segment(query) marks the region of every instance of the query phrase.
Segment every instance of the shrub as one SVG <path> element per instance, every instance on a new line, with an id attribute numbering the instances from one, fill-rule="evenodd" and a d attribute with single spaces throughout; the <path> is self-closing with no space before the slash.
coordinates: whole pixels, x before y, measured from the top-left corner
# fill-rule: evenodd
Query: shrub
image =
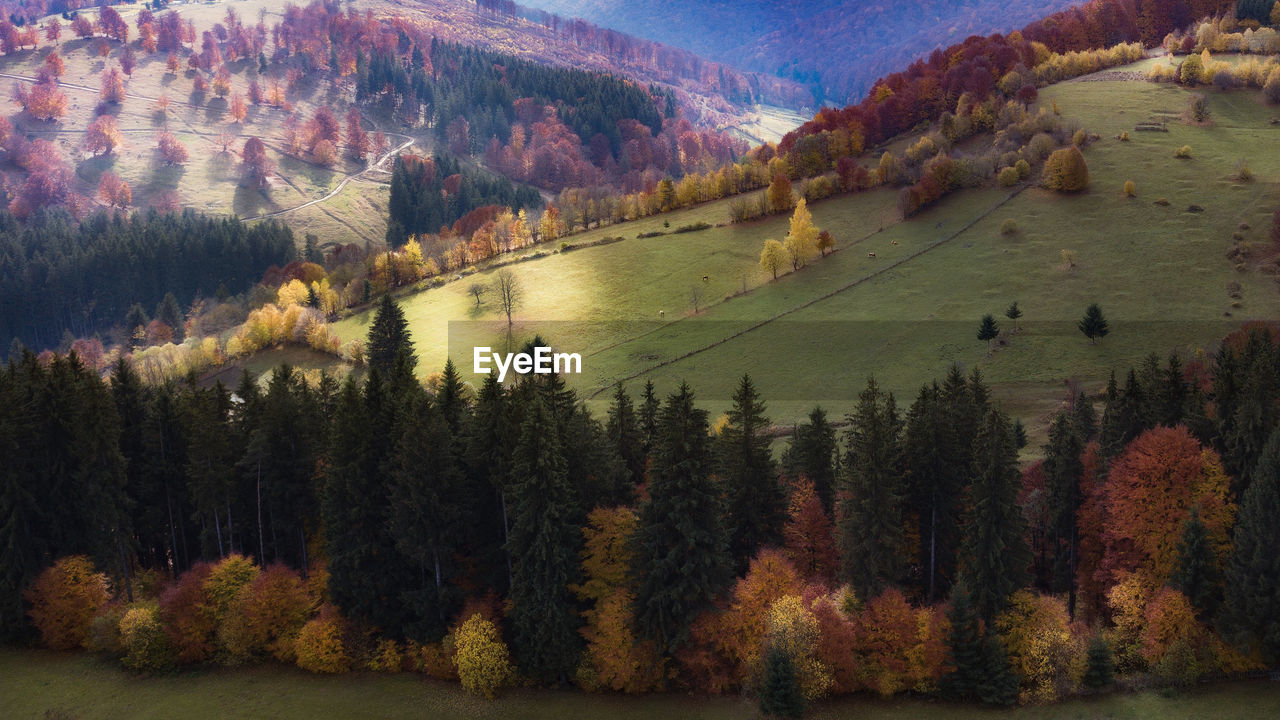
<path id="1" fill-rule="evenodd" d="M 1123 186 L 1123 191 L 1126 197 L 1136 197 L 1136 188 L 1135 183 L 1131 180 L 1127 180 Z"/>
<path id="2" fill-rule="evenodd" d="M 403 668 L 403 658 L 398 644 L 394 640 L 383 639 L 378 644 L 367 664 L 368 669 L 377 672 L 384 672 L 391 673 L 400 672 Z"/>
<path id="3" fill-rule="evenodd" d="M 1251 183 L 1254 179 L 1254 175 L 1251 170 L 1246 161 L 1242 160 L 1237 166 L 1234 178 L 1237 181 L 1243 183 Z"/>
<path id="4" fill-rule="evenodd" d="M 1031 170 L 1030 163 L 1025 159 L 1019 159 L 1013 166 L 1018 173 L 1020 179 L 1025 180 L 1030 176 Z"/>
<path id="5" fill-rule="evenodd" d="M 1203 69 L 1203 64 L 1200 57 L 1196 55 L 1191 55 L 1186 58 L 1181 67 L 1179 77 L 1181 83 L 1185 85 L 1192 86 L 1198 85 L 1202 81 Z"/>
<path id="6" fill-rule="evenodd" d="M 31 606 L 29 614 L 45 645 L 51 649 L 64 650 L 82 647 L 88 638 L 93 619 L 109 599 L 107 577 L 96 571 L 91 560 L 83 555 L 64 557 L 42 572 L 25 594 Z"/>
<path id="7" fill-rule="evenodd" d="M 1000 230 L 1000 234 L 1007 236 L 1015 234 L 1018 232 L 1018 224 L 1016 220 L 1012 218 L 1008 218 L 1001 223 Z"/>
<path id="8" fill-rule="evenodd" d="M 172 650 L 161 624 L 157 607 L 151 604 L 133 606 L 124 614 L 119 623 L 120 641 L 125 654 L 121 661 L 126 668 L 141 672 L 158 672 L 170 667 L 173 660 Z"/>
<path id="9" fill-rule="evenodd" d="M 1192 95 L 1188 108 L 1188 112 L 1192 120 L 1196 122 L 1206 122 L 1211 115 L 1206 98 L 1202 95 L 1197 93 Z"/>
<path id="10" fill-rule="evenodd" d="M 1263 92 L 1264 96 L 1268 102 L 1273 104 L 1280 103 L 1280 67 L 1276 67 L 1270 71 L 1263 86 Z"/>
<path id="11" fill-rule="evenodd" d="M 318 617 L 309 621 L 301 628 L 294 644 L 297 666 L 310 672 L 331 674 L 346 672 L 350 667 L 351 661 L 345 650 L 342 638 L 343 625 L 342 620 L 335 609 L 330 606 L 325 606 Z"/>
<path id="12" fill-rule="evenodd" d="M 1130 141 L 1129 133 L 1127 131 L 1123 131 L 1119 137 L 1119 141 L 1126 142 Z"/>
<path id="13" fill-rule="evenodd" d="M 1046 162 L 1044 172 L 1044 183 L 1047 188 L 1060 192 L 1077 192 L 1086 189 L 1089 183 L 1089 173 L 1085 159 L 1077 146 L 1073 146 L 1052 152 Z"/>
<path id="14" fill-rule="evenodd" d="M 195 663 L 205 661 L 213 651 L 213 637 L 216 627 L 214 618 L 206 609 L 207 602 L 204 587 L 213 567 L 210 563 L 196 563 L 162 594 L 159 603 L 159 610 L 164 629 L 176 654 L 176 660 L 180 663 Z"/>
<path id="15" fill-rule="evenodd" d="M 294 648 L 296 637 L 308 618 L 312 605 L 312 598 L 297 572 L 281 564 L 274 564 L 257 575 L 244 594 L 237 609 L 245 622 L 250 653 L 268 653 L 280 661 L 291 662 L 295 659 Z"/>
<path id="16" fill-rule="evenodd" d="M 110 655 L 117 655 L 123 652 L 119 627 L 124 611 L 118 607 L 109 607 L 92 620 L 89 636 L 85 643 L 84 647 L 91 652 L 98 652 Z"/>
<path id="17" fill-rule="evenodd" d="M 507 683 L 513 674 L 507 647 L 501 638 L 497 626 L 478 613 L 473 615 L 458 628 L 455 635 L 455 662 L 461 684 L 467 692 L 492 698 L 498 688 Z"/>
<path id="18" fill-rule="evenodd" d="M 1229 69 L 1223 68 L 1216 71 L 1213 76 L 1213 84 L 1217 89 L 1225 91 L 1234 88 L 1236 83 L 1235 77 Z"/>
<path id="19" fill-rule="evenodd" d="M 1190 159 L 1192 156 L 1192 148 L 1188 145 L 1184 145 L 1176 149 L 1173 157 L 1180 159 Z"/>
<path id="20" fill-rule="evenodd" d="M 1082 147 L 1088 142 L 1088 133 L 1083 129 L 1077 129 L 1072 137 L 1072 143 L 1078 147 Z"/>
<path id="21" fill-rule="evenodd" d="M 1000 172 L 998 176 L 998 181 L 1001 186 L 1010 187 L 1017 184 L 1021 179 L 1017 170 L 1013 167 L 1005 167 Z"/>

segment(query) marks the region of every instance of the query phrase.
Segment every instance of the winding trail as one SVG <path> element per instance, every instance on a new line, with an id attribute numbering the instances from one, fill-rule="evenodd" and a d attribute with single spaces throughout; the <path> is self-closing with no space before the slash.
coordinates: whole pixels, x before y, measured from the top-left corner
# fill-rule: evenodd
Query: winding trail
<path id="1" fill-rule="evenodd" d="M 344 175 L 337 185 L 325 195 L 290 207 L 266 213 L 239 218 L 244 221 L 255 221 L 279 216 L 325 202 L 336 196 L 352 181 L 359 179 L 372 172 L 387 172 L 380 168 L 386 161 L 412 147 L 416 142 L 413 137 L 402 133 L 383 131 L 373 123 L 375 129 L 389 138 L 397 139 L 402 142 L 371 162 L 362 170 Z M 178 117 L 189 132 L 212 144 L 216 144 L 213 139 L 217 134 L 200 130 L 185 118 Z M 75 83 L 58 82 L 59 89 L 99 94 L 101 90 Z M 0 79 L 10 79 L 35 85 L 38 78 L 10 73 L 0 72 Z M 37 130 L 26 130 L 32 134 L 82 134 L 79 130 Z M 157 97 L 133 93 L 126 91 L 125 98 L 153 102 L 158 101 Z M 196 109 L 206 107 L 191 102 L 171 99 L 171 104 Z M 155 130 L 134 128 L 120 131 L 127 133 L 153 133 Z M 276 175 L 300 193 L 300 189 L 277 171 Z M 299 159 L 306 164 L 323 169 L 328 169 L 315 163 Z M 234 134 L 236 138 L 259 137 L 243 134 Z M 335 220 L 346 223 L 329 212 Z M 284 154 L 278 147 L 274 149 Z M 275 109 L 268 106 L 262 106 L 268 109 Z"/>

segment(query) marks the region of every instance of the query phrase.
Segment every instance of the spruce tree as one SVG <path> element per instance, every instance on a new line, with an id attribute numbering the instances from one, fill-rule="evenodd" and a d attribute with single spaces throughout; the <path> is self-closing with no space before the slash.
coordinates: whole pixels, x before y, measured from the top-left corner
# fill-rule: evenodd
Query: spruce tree
<path id="1" fill-rule="evenodd" d="M 1019 330 L 1017 321 L 1023 316 L 1023 312 L 1019 307 L 1017 302 L 1015 301 L 1006 309 L 1005 316 L 1013 322 L 1013 329 L 1015 333 Z"/>
<path id="2" fill-rule="evenodd" d="M 165 294 L 155 311 L 155 318 L 164 323 L 172 329 L 174 343 L 181 343 L 184 337 L 184 317 L 180 306 L 174 294 L 170 292 Z"/>
<path id="3" fill-rule="evenodd" d="M 826 511 L 830 513 L 833 508 L 835 488 L 835 461 L 837 450 L 835 429 L 829 422 L 825 411 L 820 407 L 815 407 L 808 416 L 808 421 L 797 425 L 792 443 L 785 452 L 782 461 L 784 469 L 788 476 L 795 478 L 803 476 L 813 483 L 814 488 Z"/>
<path id="4" fill-rule="evenodd" d="M 1064 410 L 1059 412 L 1050 425 L 1048 443 L 1044 448 L 1045 458 L 1042 465 L 1047 493 L 1047 508 L 1049 519 L 1048 536 L 1052 557 L 1050 590 L 1055 593 L 1068 592 L 1068 609 L 1073 618 L 1075 611 L 1076 587 L 1075 583 L 1078 545 L 1076 517 L 1081 501 L 1080 483 L 1084 470 L 1081 457 L 1084 445 L 1071 415 Z"/>
<path id="5" fill-rule="evenodd" d="M 720 480 L 723 484 L 728 528 L 730 533 L 730 549 L 738 571 L 743 571 L 760 546 L 778 543 L 786 514 L 786 500 L 771 453 L 771 439 L 763 433 L 769 425 L 764 406 L 748 375 L 743 377 L 734 395 L 732 406 L 728 413 L 729 422 L 716 444 Z"/>
<path id="6" fill-rule="evenodd" d="M 902 444 L 902 424 L 898 416 L 892 394 L 884 396 L 873 379 L 869 379 L 855 410 L 848 418 L 850 426 L 846 436 L 846 463 L 848 499 L 839 524 L 839 541 L 844 571 L 859 598 L 870 599 L 901 579 L 903 572 L 904 533 L 902 519 L 902 505 L 905 492 Z"/>
<path id="7" fill-rule="evenodd" d="M 1093 637 L 1088 647 L 1086 671 L 1083 677 L 1083 682 L 1086 687 L 1096 690 L 1110 686 L 1114 681 L 1114 657 L 1110 646 L 1104 637 L 1100 634 Z"/>
<path id="8" fill-rule="evenodd" d="M 1169 584 L 1184 594 L 1202 619 L 1206 620 L 1212 617 L 1216 611 L 1221 593 L 1221 575 L 1215 554 L 1210 544 L 1207 529 L 1199 515 L 1198 508 L 1193 508 L 1190 516 L 1184 524 L 1183 534 L 1178 547 L 1178 562 Z"/>
<path id="9" fill-rule="evenodd" d="M 564 447 L 542 393 L 536 393 L 527 409 L 513 457 L 511 488 L 513 515 L 508 550 L 512 558 L 513 584 L 508 597 L 512 605 L 509 617 L 515 654 L 524 673 L 542 681 L 566 681 L 577 665 L 580 651 L 579 621 L 568 586 L 577 581 L 580 532 L 570 518 L 575 501 L 567 474 Z"/>
<path id="10" fill-rule="evenodd" d="M 1091 304 L 1087 309 L 1085 314 L 1078 324 L 1080 331 L 1094 344 L 1110 332 L 1108 324 L 1098 304 Z"/>
<path id="11" fill-rule="evenodd" d="M 1016 702 L 1020 685 L 1020 678 L 1011 666 L 1008 655 L 1000 638 L 996 633 L 988 631 L 983 641 L 984 667 L 983 678 L 978 687 L 978 697 L 982 702 L 995 705 L 1010 706 Z"/>
<path id="12" fill-rule="evenodd" d="M 1086 444 L 1095 440 L 1098 432 L 1097 423 L 1097 417 L 1092 403 L 1082 390 L 1075 398 L 1072 407 L 1072 423 L 1082 442 Z"/>
<path id="13" fill-rule="evenodd" d="M 366 355 L 369 368 L 384 374 L 384 378 L 391 377 L 399 362 L 407 364 L 410 375 L 416 365 L 411 334 L 402 310 L 388 294 L 383 296 L 377 308 L 368 336 Z"/>
<path id="14" fill-rule="evenodd" d="M 919 556 L 925 568 L 920 583 L 930 603 L 946 592 L 955 569 L 955 551 L 959 538 L 959 513 L 965 478 L 964 465 L 964 442 L 960 429 L 952 424 L 941 390 L 936 382 L 931 386 L 924 386 L 908 412 L 904 442 L 910 498 L 919 521 Z"/>
<path id="15" fill-rule="evenodd" d="M 629 482 L 638 486 L 645 481 L 646 462 L 643 435 L 632 399 L 626 392 L 620 382 L 615 389 L 613 400 L 608 411 L 606 430 L 608 441 L 614 449 L 626 468 Z"/>
<path id="16" fill-rule="evenodd" d="M 1273 666 L 1280 661 L 1280 576 L 1280 522 L 1276 522 L 1280 515 L 1280 430 L 1271 435 L 1256 468 L 1253 479 L 1242 498 L 1234 532 L 1231 559 L 1226 579 L 1226 596 L 1223 608 L 1222 623 L 1238 646 L 1246 649 L 1259 651 L 1267 664 Z"/>
<path id="17" fill-rule="evenodd" d="M 1004 414 L 992 408 L 985 418 L 974 441 L 974 462 L 968 500 L 969 513 L 964 525 L 961 572 L 969 581 L 980 616 L 989 623 L 1004 608 L 1010 595 L 1025 584 L 1031 555 L 1026 543 L 1026 522 L 1017 501 L 1021 480 L 1010 426 Z"/>
<path id="18" fill-rule="evenodd" d="M 761 714 L 767 717 L 800 719 L 804 713 L 804 700 L 794 662 L 788 653 L 778 648 L 770 648 L 766 653 L 764 661 L 764 672 L 759 694 L 759 707 Z"/>
<path id="19" fill-rule="evenodd" d="M 939 686 L 945 696 L 955 699 L 976 698 L 986 674 L 986 658 L 981 619 L 968 584 L 962 577 L 953 587 L 948 612 L 949 629 L 947 639 L 947 665 L 953 669 L 939 680 Z"/>
<path id="20" fill-rule="evenodd" d="M 647 458 L 652 459 L 652 455 L 656 442 L 658 430 L 658 419 L 662 405 L 656 395 L 652 381 L 646 381 L 641 400 L 639 411 L 639 423 L 644 453 Z"/>
<path id="21" fill-rule="evenodd" d="M 481 385 L 476 402 L 465 431 L 465 463 L 468 475 L 468 502 L 476 522 L 466 530 L 465 536 L 484 567 L 490 571 L 488 581 L 499 589 L 510 585 L 510 558 L 506 550 L 510 525 L 507 498 L 510 483 L 511 451 L 518 438 L 518 426 L 513 425 L 508 399 L 494 372 L 489 374 Z"/>
<path id="22" fill-rule="evenodd" d="M 992 342 L 999 334 L 998 324 L 992 314 L 983 315 L 977 335 L 977 339 L 987 342 L 987 353 L 990 357 L 992 349 Z"/>
<path id="23" fill-rule="evenodd" d="M 632 573 L 636 580 L 635 626 L 641 637 L 655 641 L 662 652 L 671 653 L 687 640 L 689 625 L 698 612 L 710 605 L 731 579 L 732 563 L 720 500 L 710 477 L 708 425 L 706 412 L 695 407 L 691 390 L 684 383 L 667 401 L 660 413 L 647 500 L 641 507 L 638 525 L 633 541 Z"/>

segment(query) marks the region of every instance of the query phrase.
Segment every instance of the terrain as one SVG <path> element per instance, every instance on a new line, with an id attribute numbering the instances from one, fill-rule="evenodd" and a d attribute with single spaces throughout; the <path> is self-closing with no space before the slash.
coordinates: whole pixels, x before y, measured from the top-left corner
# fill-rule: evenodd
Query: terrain
<path id="1" fill-rule="evenodd" d="M 1225 256 L 1235 235 L 1265 248 L 1272 209 L 1280 198 L 1280 165 L 1271 154 L 1240 151 L 1280 140 L 1269 109 L 1249 90 L 1207 93 L 1214 123 L 1202 128 L 1177 121 L 1191 95 L 1186 89 L 1133 79 L 1164 59 L 1157 59 L 1042 89 L 1039 101 L 1101 136 L 1085 150 L 1093 180 L 1087 193 L 1063 196 L 1040 188 L 963 190 L 905 222 L 897 211 L 897 192 L 888 189 L 837 197 L 812 205 L 815 222 L 835 235 L 838 251 L 774 282 L 757 265 L 762 242 L 787 234 L 786 216 L 729 226 L 727 200 L 573 236 L 570 247 L 618 236 L 622 241 L 563 251 L 510 266 L 528 292 L 513 329 L 518 340 L 539 333 L 558 349 L 582 353 L 584 373 L 569 382 L 600 407 L 614 383 L 624 380 L 632 392 L 651 379 L 663 394 L 687 379 L 714 414 L 723 410 L 739 376 L 751 373 L 777 422 L 792 423 L 817 402 L 838 416 L 850 408 L 869 374 L 904 399 L 954 363 L 981 370 L 1011 412 L 1038 428 L 1077 382 L 1092 394 L 1101 391 L 1111 370 L 1138 364 L 1149 352 L 1177 352 L 1186 359 L 1202 358 L 1228 330 L 1248 318 L 1271 318 L 1280 308 L 1274 277 L 1249 266 L 1238 270 Z M 424 367 L 438 370 L 448 355 L 469 373 L 473 343 L 501 346 L 507 325 L 491 301 L 477 307 L 466 288 L 492 279 L 492 270 L 401 299 Z M 1113 332 L 1095 345 L 1075 328 L 1086 306 L 1096 302 L 1105 310 Z M 994 313 L 1006 329 L 991 357 L 975 336 L 979 317 Z M 335 326 L 344 339 L 366 333 L 370 313 L 359 313 Z M 1154 116 L 1169 119 L 1167 133 L 1134 132 L 1133 126 Z M 642 239 L 635 236 L 700 222 L 717 227 Z M 1025 312 L 1015 333 L 1002 311 L 1015 300 Z M 1231 179 L 1243 158 L 1257 178 L 1246 184 Z M 1191 161 L 1173 158 L 1182 144 L 1195 148 Z M 1121 187 L 1132 179 L 1137 197 L 1126 198 Z M 1228 296 L 1231 283 L 1240 283 L 1240 300 Z M 1017 232 L 1001 233 L 1007 220 L 1016 221 Z M 701 300 L 695 314 L 690 298 L 695 288 Z M 1076 254 L 1073 267 L 1064 261 L 1063 250 Z"/>

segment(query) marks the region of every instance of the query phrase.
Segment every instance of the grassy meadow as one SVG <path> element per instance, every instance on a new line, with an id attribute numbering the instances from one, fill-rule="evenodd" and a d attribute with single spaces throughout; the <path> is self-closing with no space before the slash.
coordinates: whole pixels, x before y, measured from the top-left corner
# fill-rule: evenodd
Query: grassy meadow
<path id="1" fill-rule="evenodd" d="M 560 252 L 511 266 L 527 293 L 511 334 L 517 344 L 538 332 L 560 350 L 583 354 L 585 371 L 570 382 L 602 410 L 612 384 L 624 380 L 634 393 L 650 378 L 663 393 L 687 379 L 713 414 L 724 410 L 738 377 L 750 372 L 777 422 L 793 422 L 817 402 L 840 414 L 849 409 L 870 374 L 909 403 L 921 383 L 943 374 L 952 363 L 982 370 L 1003 402 L 1033 428 L 1042 427 L 1071 382 L 1097 393 L 1112 368 L 1122 371 L 1151 352 L 1196 357 L 1242 320 L 1275 317 L 1280 306 L 1275 277 L 1259 268 L 1268 253 L 1271 213 L 1280 201 L 1280 128 L 1257 91 L 1205 91 L 1213 114 L 1208 127 L 1181 122 L 1191 94 L 1184 88 L 1123 79 L 1092 79 L 1045 87 L 1039 101 L 1101 136 L 1085 150 L 1093 181 L 1085 194 L 1062 196 L 1038 188 L 963 190 L 913 219 L 898 221 L 895 191 L 882 190 L 830 199 L 811 206 L 816 222 L 836 236 L 839 250 L 773 282 L 756 264 L 764 239 L 785 237 L 787 217 L 729 226 L 728 200 L 574 236 L 573 245 L 621 235 L 624 241 Z M 477 307 L 468 286 L 492 282 L 492 270 L 402 298 L 424 369 L 439 369 L 448 354 L 469 373 L 472 344 L 506 345 L 507 324 L 490 295 Z M 1074 327 L 1087 305 L 1100 303 L 1113 332 L 1097 344 L 1090 344 Z M 1005 331 L 990 357 L 976 335 L 978 319 L 994 313 Z M 345 339 L 365 333 L 372 315 L 363 312 L 336 326 Z M 637 240 L 638 233 L 668 230 L 700 221 L 720 225 L 706 230 Z M 1153 118 L 1165 119 L 1170 132 L 1134 132 L 1134 124 Z M 1015 333 L 1002 311 L 1015 300 L 1025 313 Z M 1238 266 L 1225 255 L 1239 241 L 1255 258 Z M 1233 179 L 1243 159 L 1256 177 L 1247 183 Z M 1192 159 L 1174 159 L 1175 148 L 1190 144 Z M 1136 184 L 1136 198 L 1121 192 L 1128 179 Z M 1011 218 L 1019 229 L 1004 235 L 1002 225 Z M 1122 70 L 1147 69 L 1152 59 Z"/>
<path id="2" fill-rule="evenodd" d="M 507 689 L 494 701 L 467 696 L 456 684 L 425 680 L 418 674 L 320 676 L 281 666 L 201 671 L 162 677 L 135 677 L 112 663 L 92 656 L 0 648 L 0 692 L 6 718 L 133 719 L 277 718 L 283 720 L 323 717 L 436 718 L 441 720 L 500 717 L 509 720 L 564 720 L 606 717 L 622 720 L 661 717 L 701 720 L 759 717 L 754 701 L 744 698 L 707 698 L 684 695 L 594 695 L 573 691 Z M 903 698 L 887 701 L 861 696 L 819 703 L 806 716 L 818 720 L 854 717 L 870 720 L 904 720 L 925 717 L 953 720 L 1004 718 L 1011 720 L 1226 720 L 1280 716 L 1280 684 L 1262 681 L 1215 685 L 1180 693 L 1149 691 L 1077 699 L 1049 706 L 1031 706 L 1005 710 Z"/>

